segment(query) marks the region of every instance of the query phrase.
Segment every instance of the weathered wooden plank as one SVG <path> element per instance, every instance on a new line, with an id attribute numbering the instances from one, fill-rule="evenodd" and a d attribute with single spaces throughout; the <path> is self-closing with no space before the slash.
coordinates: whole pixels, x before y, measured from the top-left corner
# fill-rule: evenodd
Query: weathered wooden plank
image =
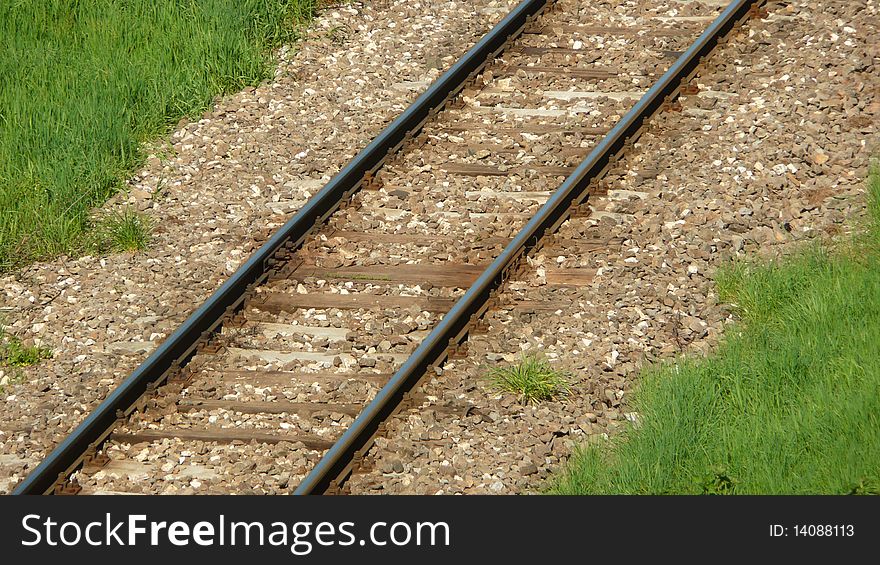
<path id="1" fill-rule="evenodd" d="M 575 107 L 563 109 L 527 108 L 509 107 L 497 105 L 489 105 L 485 106 L 470 106 L 469 110 L 475 113 L 484 114 L 501 114 L 523 118 L 571 118 L 579 112 L 584 113 L 591 110 L 584 107 L 579 108 Z"/>
<path id="2" fill-rule="evenodd" d="M 502 171 L 496 167 L 476 164 L 458 163 L 448 163 L 441 166 L 442 170 L 449 174 L 454 174 L 466 176 L 506 176 L 516 171 Z"/>
<path id="3" fill-rule="evenodd" d="M 462 153 L 466 152 L 471 155 L 481 151 L 488 151 L 493 155 L 518 155 L 521 153 L 525 154 L 528 153 L 527 149 L 522 147 L 503 147 L 499 145 L 490 143 L 472 143 L 463 147 L 457 143 L 453 145 L 452 149 Z"/>
<path id="4" fill-rule="evenodd" d="M 595 50 L 591 49 L 577 49 L 558 47 L 537 47 L 521 46 L 519 47 L 515 47 L 510 51 L 521 53 L 525 55 L 536 56 L 541 56 L 547 54 L 562 54 L 585 55 L 591 55 L 595 54 Z"/>
<path id="5" fill-rule="evenodd" d="M 658 28 L 647 28 L 640 26 L 623 27 L 576 25 L 549 25 L 547 26 L 538 26 L 526 29 L 523 33 L 533 35 L 545 35 L 558 33 L 588 35 L 592 36 L 607 35 L 657 37 L 690 36 L 700 33 L 701 29 L 684 29 L 680 27 Z"/>
<path id="6" fill-rule="evenodd" d="M 485 165 L 462 163 L 450 163 L 442 165 L 442 168 L 446 173 L 467 176 L 506 176 L 512 174 L 516 174 L 525 170 L 535 171 L 541 174 L 560 176 L 566 176 L 572 173 L 576 168 L 572 166 L 560 166 L 534 165 L 528 164 L 520 166 L 511 166 L 507 171 L 502 171 L 498 168 L 490 165 Z"/>
<path id="7" fill-rule="evenodd" d="M 729 0 L 700 0 L 701 3 L 709 7 L 726 8 L 729 4 Z M 696 0 L 671 0 L 672 2 L 680 4 L 692 4 Z"/>
<path id="8" fill-rule="evenodd" d="M 332 341 L 337 341 L 344 340 L 347 334 L 350 330 L 347 328 L 323 327 L 318 327 L 289 324 L 284 324 L 268 322 L 258 322 L 253 324 L 249 324 L 244 327 L 248 330 L 252 330 L 260 333 L 267 338 L 298 336 L 325 337 Z M 221 333 L 227 335 L 234 335 L 241 330 L 237 328 L 223 328 Z"/>
<path id="9" fill-rule="evenodd" d="M 604 90 L 576 91 L 540 90 L 529 93 L 547 99 L 560 100 L 564 101 L 585 100 L 594 100 L 602 98 L 606 98 L 617 101 L 630 100 L 638 100 L 644 95 L 645 91 L 610 91 Z M 488 88 L 481 91 L 477 96 L 496 97 L 502 97 L 506 98 L 519 95 L 521 93 L 512 87 L 506 87 L 502 88 Z"/>
<path id="10" fill-rule="evenodd" d="M 595 276 L 596 269 L 590 268 L 548 268 L 546 271 L 546 280 L 548 285 L 571 286 L 580 286 L 589 284 Z"/>
<path id="11" fill-rule="evenodd" d="M 408 309 L 414 306 L 423 311 L 444 313 L 449 311 L 454 304 L 455 300 L 450 298 L 355 294 L 291 294 L 271 292 L 265 294 L 264 300 L 256 299 L 249 305 L 270 313 L 291 312 L 300 309 L 328 309 L 333 308 L 345 310 L 360 309 Z"/>
<path id="12" fill-rule="evenodd" d="M 236 348 L 231 347 L 226 349 L 229 354 L 238 356 L 247 359 L 257 359 L 267 362 L 273 362 L 286 363 L 294 361 L 302 361 L 313 362 L 315 361 L 332 363 L 337 356 L 351 355 L 338 351 L 327 351 L 323 352 L 315 351 L 286 351 Z M 404 362 L 409 355 L 398 353 L 378 353 L 365 354 L 364 357 L 376 359 L 379 356 L 390 356 L 396 362 Z"/>
<path id="13" fill-rule="evenodd" d="M 310 415 L 316 412 L 337 412 L 355 417 L 361 411 L 362 406 L 358 404 L 340 404 L 309 402 L 263 401 L 234 401 L 200 398 L 184 398 L 178 404 L 178 411 L 187 411 L 205 409 L 220 409 L 249 414 L 279 414 L 284 413 Z"/>
<path id="14" fill-rule="evenodd" d="M 360 210 L 373 215 L 382 215 L 386 220 L 393 221 L 398 221 L 415 214 L 409 210 L 381 207 L 365 207 Z M 469 213 L 468 217 L 472 219 L 486 219 L 531 217 L 534 214 L 527 212 L 482 212 L 478 213 Z M 459 220 L 463 215 L 459 212 L 430 212 L 431 216 L 447 218 L 453 220 Z"/>
<path id="15" fill-rule="evenodd" d="M 300 265 L 290 277 L 300 279 L 306 277 L 313 277 L 321 279 L 337 279 L 353 281 L 361 280 L 381 282 L 393 284 L 417 284 L 429 282 L 435 286 L 457 287 L 466 288 L 470 286 L 484 270 L 485 266 L 479 265 L 457 264 L 406 264 L 402 265 L 384 265 L 350 266 L 331 269 L 309 265 Z"/>
<path id="16" fill-rule="evenodd" d="M 332 363 L 335 357 L 340 355 L 341 351 L 282 351 L 240 348 L 229 347 L 227 350 L 229 354 L 248 359 L 258 359 L 268 362 L 278 362 L 285 363 L 293 361 L 301 361 L 312 362 L 316 361 Z"/>
<path id="17" fill-rule="evenodd" d="M 394 234 L 367 232 L 360 232 L 339 230 L 330 235 L 330 239 L 338 237 L 342 238 L 348 241 L 357 241 L 381 243 L 396 243 L 422 245 L 430 245 L 438 242 L 463 243 L 460 238 L 455 238 L 448 236 L 438 235 L 410 234 Z M 478 242 L 481 247 L 498 244 L 505 245 L 512 240 L 508 237 L 501 237 L 491 236 L 483 239 Z"/>
<path id="18" fill-rule="evenodd" d="M 300 434 L 294 435 L 267 433 L 253 430 L 235 429 L 159 429 L 139 430 L 135 432 L 112 432 L 109 438 L 113 441 L 133 444 L 158 441 L 164 439 L 179 439 L 187 441 L 200 441 L 222 443 L 242 442 L 246 443 L 255 442 L 259 443 L 276 444 L 281 442 L 302 443 L 308 448 L 318 450 L 326 450 L 332 446 L 333 442 L 320 437 L 308 434 Z"/>
<path id="19" fill-rule="evenodd" d="M 80 492 L 80 495 L 99 496 L 146 496 L 148 493 L 139 493 L 111 490 L 98 489 L 86 486 L 84 486 Z"/>
<path id="20" fill-rule="evenodd" d="M 141 481 L 161 473 L 157 464 L 129 459 L 112 459 L 102 466 L 85 465 L 83 469 L 90 474 L 101 471 L 107 476 L 116 477 L 125 477 L 133 481 Z M 175 469 L 175 474 L 181 477 L 193 478 L 202 480 L 219 478 L 220 474 L 214 468 L 188 462 Z"/>
<path id="21" fill-rule="evenodd" d="M 511 191 L 475 190 L 477 191 L 465 191 L 466 198 L 478 198 L 483 197 L 501 199 L 505 199 L 521 201 L 527 201 L 532 200 L 543 201 L 549 198 L 552 193 L 549 191 L 519 191 L 517 192 Z"/>
<path id="22" fill-rule="evenodd" d="M 571 307 L 573 303 L 571 300 L 559 299 L 537 300 L 520 300 L 516 299 L 509 301 L 502 301 L 498 308 L 501 310 L 515 310 L 525 312 L 554 312 L 560 310 L 565 310 Z"/>
<path id="23" fill-rule="evenodd" d="M 22 458 L 14 454 L 0 454 L 0 468 L 18 468 L 28 466 L 34 466 L 40 461 L 30 458 Z"/>
<path id="24" fill-rule="evenodd" d="M 488 151 L 493 155 L 518 155 L 523 154 L 527 155 L 532 154 L 531 146 L 527 144 L 521 147 L 503 147 L 496 143 L 488 142 L 482 143 L 472 143 L 463 148 L 457 145 L 451 149 L 463 153 L 462 149 L 465 149 L 469 155 L 473 155 L 481 151 Z M 570 157 L 577 156 L 584 156 L 589 153 L 593 148 L 587 147 L 567 146 L 558 149 L 554 149 L 554 154 L 557 155 Z"/>
<path id="25" fill-rule="evenodd" d="M 528 133 L 533 134 L 569 134 L 580 133 L 584 135 L 606 135 L 611 129 L 606 127 L 587 127 L 574 124 L 524 124 L 513 126 L 507 126 L 500 124 L 476 122 L 459 122 L 444 126 L 439 130 L 450 133 L 461 132 L 488 131 L 493 133 L 514 134 Z"/>
<path id="26" fill-rule="evenodd" d="M 543 248 L 542 253 L 549 255 L 564 255 L 579 254 L 618 247 L 623 244 L 624 238 L 588 238 L 576 239 L 554 238 L 550 243 Z"/>
<path id="27" fill-rule="evenodd" d="M 678 24 L 683 22 L 692 23 L 699 23 L 708 24 L 717 18 L 716 14 L 707 16 L 654 16 L 650 19 L 663 22 L 664 23 Z M 726 6 L 728 0 L 724 0 Z"/>
<path id="28" fill-rule="evenodd" d="M 642 98 L 645 92 L 641 91 L 623 91 L 619 92 L 599 91 L 544 91 L 543 95 L 548 98 L 559 100 L 568 101 L 583 99 L 594 100 L 601 98 L 606 98 L 617 101 L 630 100 L 636 101 Z"/>
<path id="29" fill-rule="evenodd" d="M 234 383 L 244 383 L 259 387 L 269 387 L 273 386 L 280 387 L 287 386 L 297 383 L 317 384 L 324 385 L 336 384 L 351 380 L 357 380 L 371 382 L 381 386 L 385 384 L 391 377 L 391 373 L 331 373 L 327 372 L 307 373 L 287 371 L 243 371 L 227 370 L 211 374 L 212 378 L 221 382 Z"/>
<path id="30" fill-rule="evenodd" d="M 516 74 L 520 70 L 530 73 L 538 73 L 560 75 L 584 79 L 608 79 L 619 75 L 618 71 L 610 69 L 588 69 L 573 67 L 558 67 L 542 65 L 536 65 L 532 66 L 524 65 L 509 65 L 495 72 L 495 77 L 502 77 Z"/>

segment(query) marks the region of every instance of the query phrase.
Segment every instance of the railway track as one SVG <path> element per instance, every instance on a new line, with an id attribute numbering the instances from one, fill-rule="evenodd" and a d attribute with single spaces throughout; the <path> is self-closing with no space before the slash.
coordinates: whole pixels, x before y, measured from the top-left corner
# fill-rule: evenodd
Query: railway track
<path id="1" fill-rule="evenodd" d="M 712 49 L 745 19 L 760 12 L 758 1 L 645 3 L 616 8 L 581 0 L 524 0 L 300 210 L 15 489 L 15 494 L 149 492 L 246 492 L 311 494 L 344 491 L 346 477 L 358 471 L 368 450 L 389 416 L 409 408 L 466 417 L 471 406 L 419 393 L 419 382 L 444 361 L 466 353 L 468 336 L 487 330 L 481 317 L 495 307 L 505 283 L 527 266 L 527 255 L 551 244 L 566 256 L 581 256 L 604 242 L 589 237 L 590 195 L 608 194 L 603 179 L 636 140 L 655 112 L 676 110 L 678 94 L 698 94 L 691 81 Z M 590 281 L 595 271 L 576 262 L 542 269 L 543 282 L 559 296 Z M 530 314 L 553 310 L 551 303 L 527 298 L 502 306 Z M 666 15 L 671 4 L 679 9 L 675 17 Z M 624 200 L 639 195 L 611 194 Z"/>

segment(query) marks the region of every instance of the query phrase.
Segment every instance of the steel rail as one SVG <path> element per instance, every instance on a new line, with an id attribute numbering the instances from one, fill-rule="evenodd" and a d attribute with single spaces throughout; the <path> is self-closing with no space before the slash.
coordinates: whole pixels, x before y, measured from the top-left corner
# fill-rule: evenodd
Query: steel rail
<path id="1" fill-rule="evenodd" d="M 262 246 L 124 381 L 13 490 L 12 494 L 48 494 L 58 482 L 62 482 L 81 464 L 87 451 L 106 439 L 118 419 L 131 413 L 139 399 L 152 387 L 161 383 L 184 366 L 197 350 L 222 323 L 225 316 L 240 306 L 251 289 L 266 280 L 278 262 L 278 253 L 298 249 L 313 231 L 361 187 L 367 174 L 376 172 L 388 157 L 414 136 L 429 118 L 435 114 L 501 51 L 551 0 L 523 0 L 369 144 L 359 153 Z"/>
<path id="2" fill-rule="evenodd" d="M 592 151 L 570 176 L 556 189 L 550 198 L 436 326 L 403 365 L 299 485 L 294 494 L 321 494 L 344 481 L 357 455 L 363 455 L 382 422 L 392 414 L 429 368 L 445 358 L 449 348 L 466 336 L 469 324 L 485 311 L 487 302 L 528 251 L 537 246 L 545 234 L 551 233 L 569 217 L 572 205 L 587 196 L 591 182 L 598 180 L 640 134 L 647 120 L 665 104 L 677 97 L 681 89 L 695 74 L 700 63 L 730 31 L 750 14 L 764 0 L 734 0 L 706 29 Z"/>

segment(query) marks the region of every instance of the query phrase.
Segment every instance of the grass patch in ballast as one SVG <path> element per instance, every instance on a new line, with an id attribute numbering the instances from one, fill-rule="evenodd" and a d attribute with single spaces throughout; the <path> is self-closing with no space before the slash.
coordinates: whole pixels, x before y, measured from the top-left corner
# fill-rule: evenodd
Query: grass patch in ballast
<path id="1" fill-rule="evenodd" d="M 7 333 L 4 329 L 0 328 L 0 364 L 9 367 L 21 367 L 33 365 L 44 359 L 51 358 L 52 354 L 51 350 L 45 347 L 33 346 L 26 346 L 17 336 Z"/>
<path id="2" fill-rule="evenodd" d="M 121 211 L 114 212 L 100 222 L 96 231 L 95 246 L 100 252 L 106 249 L 118 252 L 134 252 L 146 249 L 150 239 L 153 226 L 153 222 L 149 217 L 130 208 L 126 208 Z"/>
<path id="3" fill-rule="evenodd" d="M 880 493 L 880 173 L 874 170 L 868 182 L 869 226 L 867 233 L 831 249 L 813 248 L 793 257 L 763 265 L 738 263 L 717 279 L 722 298 L 734 305 L 740 319 L 715 354 L 705 359 L 686 359 L 651 370 L 640 383 L 634 402 L 641 415 L 638 424 L 603 444 L 581 448 L 551 486 L 551 492 L 567 494 L 656 493 L 727 494 L 852 494 Z"/>
<path id="4" fill-rule="evenodd" d="M 536 355 L 527 355 L 522 358 L 519 363 L 503 367 L 494 367 L 489 370 L 487 377 L 490 385 L 494 390 L 513 393 L 519 397 L 522 404 L 552 399 L 567 394 L 569 387 L 569 380 L 567 374 L 552 367 L 548 361 Z"/>
<path id="5" fill-rule="evenodd" d="M 21 368 L 37 364 L 42 360 L 52 358 L 52 351 L 45 347 L 34 345 L 27 345 L 18 337 L 6 331 L 0 322 L 0 393 L 5 393 L 7 385 L 16 385 L 25 379 Z"/>
<path id="6" fill-rule="evenodd" d="M 89 210 L 105 202 L 142 161 L 144 144 L 169 131 L 182 117 L 198 117 L 216 96 L 238 91 L 272 76 L 271 49 L 294 39 L 304 23 L 313 15 L 318 0 L 79 0 L 0 1 L 0 243 L 0 272 L 33 260 L 86 250 Z"/>

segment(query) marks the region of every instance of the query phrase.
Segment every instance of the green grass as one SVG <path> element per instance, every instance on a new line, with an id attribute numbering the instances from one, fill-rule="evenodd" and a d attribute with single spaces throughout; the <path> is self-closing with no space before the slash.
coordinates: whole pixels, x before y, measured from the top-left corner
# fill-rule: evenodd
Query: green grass
<path id="1" fill-rule="evenodd" d="M 567 394 L 569 387 L 569 380 L 566 374 L 553 368 L 548 361 L 537 356 L 525 356 L 516 364 L 504 367 L 494 367 L 489 370 L 487 377 L 491 387 L 495 390 L 509 392 L 519 395 L 522 404 L 552 399 Z"/>
<path id="2" fill-rule="evenodd" d="M 300 28 L 314 13 L 317 0 L 8 0 L 0 3 L 0 234 L 0 272 L 30 261 L 82 250 L 89 227 L 89 211 L 119 189 L 128 175 L 143 161 L 143 144 L 166 132 L 183 117 L 197 117 L 216 97 L 256 84 L 271 75 L 271 48 L 294 39 Z"/>
<path id="3" fill-rule="evenodd" d="M 28 347 L 17 336 L 7 333 L 0 324 L 0 364 L 3 368 L 0 380 L 0 394 L 6 394 L 6 385 L 15 385 L 23 381 L 25 377 L 21 368 L 37 364 L 42 360 L 52 358 L 52 351 L 47 348 L 33 345 Z"/>
<path id="4" fill-rule="evenodd" d="M 128 251 L 133 252 L 146 249 L 149 242 L 154 222 L 147 216 L 125 207 L 122 211 L 113 212 L 100 223 L 95 231 L 95 247 L 99 250 L 109 249 L 118 252 Z"/>
<path id="5" fill-rule="evenodd" d="M 660 493 L 721 494 L 880 493 L 880 173 L 874 169 L 869 180 L 869 224 L 867 233 L 830 249 L 814 247 L 788 259 L 764 265 L 738 263 L 717 279 L 723 298 L 734 305 L 742 322 L 730 328 L 721 348 L 706 360 L 686 359 L 650 370 L 643 378 L 634 402 L 641 415 L 640 424 L 600 445 L 581 448 L 552 483 L 550 492 L 567 494 Z"/>
<path id="6" fill-rule="evenodd" d="M 34 365 L 43 359 L 52 358 L 52 352 L 48 348 L 33 346 L 25 346 L 18 337 L 7 333 L 0 328 L 0 364 L 9 367 L 20 367 Z"/>

